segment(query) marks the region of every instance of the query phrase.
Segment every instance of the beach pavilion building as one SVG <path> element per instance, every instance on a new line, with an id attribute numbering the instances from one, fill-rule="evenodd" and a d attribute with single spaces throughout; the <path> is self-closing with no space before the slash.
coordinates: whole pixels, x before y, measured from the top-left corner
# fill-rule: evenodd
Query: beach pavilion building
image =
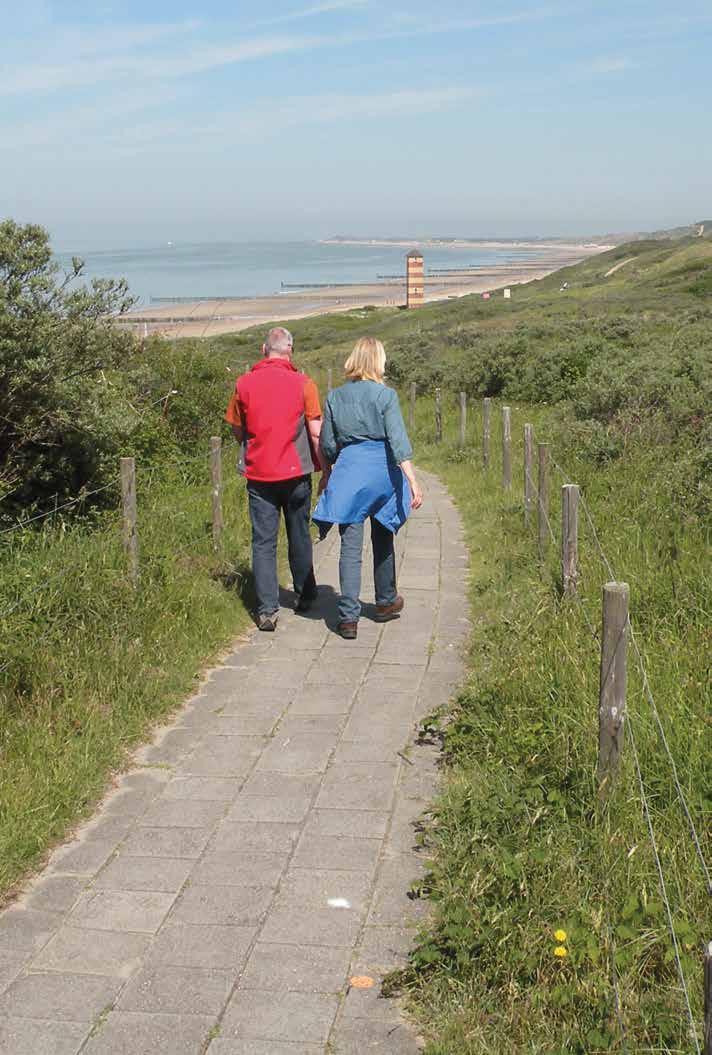
<path id="1" fill-rule="evenodd" d="M 413 248 L 407 255 L 406 260 L 407 304 L 408 309 L 419 307 L 424 304 L 424 260 L 421 252 Z"/>

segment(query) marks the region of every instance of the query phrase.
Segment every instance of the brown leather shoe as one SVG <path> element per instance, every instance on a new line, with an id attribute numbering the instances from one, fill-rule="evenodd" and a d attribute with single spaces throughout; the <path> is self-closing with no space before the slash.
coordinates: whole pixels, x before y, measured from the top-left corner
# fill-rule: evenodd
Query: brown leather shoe
<path id="1" fill-rule="evenodd" d="M 404 607 L 404 600 L 402 596 L 398 595 L 392 604 L 383 606 L 376 606 L 375 622 L 385 622 L 396 618 L 402 611 Z"/>
<path id="2" fill-rule="evenodd" d="M 353 640 L 357 638 L 357 632 L 358 626 L 357 622 L 340 622 L 337 627 L 337 631 L 341 637 L 347 640 Z"/>

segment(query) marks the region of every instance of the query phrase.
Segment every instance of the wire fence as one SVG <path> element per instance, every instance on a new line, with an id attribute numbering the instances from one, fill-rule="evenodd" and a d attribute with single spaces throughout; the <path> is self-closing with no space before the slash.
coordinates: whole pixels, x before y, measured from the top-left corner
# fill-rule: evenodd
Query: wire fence
<path id="1" fill-rule="evenodd" d="M 135 463 L 133 459 L 123 459 L 122 472 L 101 486 L 82 493 L 54 508 L 0 531 L 1 536 L 37 527 L 54 515 L 75 508 L 88 500 L 121 484 L 123 544 L 133 586 L 138 588 L 141 562 L 138 557 L 138 538 L 141 519 L 137 513 Z M 696 1055 L 702 1052 L 677 936 L 638 749 L 635 728 L 639 716 L 627 708 L 625 727 L 651 851 L 654 861 L 682 998 Z M 641 680 L 644 697 L 648 704 L 692 845 L 700 866 L 708 895 L 712 895 L 712 882 L 700 835 L 681 782 L 678 767 L 654 695 L 640 643 L 627 611 L 621 636 L 630 640 Z M 144 562 L 150 566 L 169 557 L 176 560 L 200 546 L 209 545 L 212 553 L 219 554 L 222 546 L 222 471 L 219 461 L 220 442 L 216 475 L 215 448 L 210 463 L 213 473 L 211 482 L 212 512 L 202 530 L 163 552 L 147 552 Z M 524 476 L 525 503 L 533 497 L 541 531 L 552 545 L 563 542 L 564 531 L 558 532 L 548 509 L 548 481 L 536 480 L 530 466 L 525 459 Z M 612 582 L 617 582 L 613 564 L 606 553 L 593 515 L 585 496 L 578 490 L 578 498 L 596 556 Z M 615 965 L 615 947 L 610 920 L 607 916 L 608 941 L 611 952 L 610 975 L 614 1009 L 625 1051 L 626 1039 L 624 1012 Z M 0 610 L 0 619 L 6 620 L 23 607 L 30 607 L 48 586 L 44 580 Z M 575 601 L 592 639 L 602 639 L 605 635 L 594 625 L 578 586 L 578 553 L 574 588 L 566 594 Z M 171 469 L 190 471 L 190 477 L 207 469 L 208 451 L 203 455 L 182 458 L 170 463 Z M 190 520 L 190 514 L 181 509 L 160 510 L 161 531 L 181 520 Z M 152 494 L 156 468 L 152 466 L 147 473 L 148 487 L 143 495 L 141 508 L 147 511 L 152 495 L 155 507 L 160 506 L 160 496 Z M 566 486 L 574 486 L 569 473 L 551 454 L 547 444 L 547 458 Z M 503 462 L 509 469 L 502 480 L 506 490 L 511 487 L 511 449 L 503 452 Z M 75 570 L 69 562 L 62 570 L 52 572 L 52 584 L 62 581 Z M 56 628 L 55 624 L 36 639 L 36 645 L 52 636 Z M 601 682 L 607 682 L 609 671 L 602 663 Z M 511 433 L 505 428 L 502 442 L 511 441 Z M 621 643 L 617 642 L 609 661 L 613 660 Z M 0 674 L 5 673 L 10 663 L 0 667 Z M 133 487 L 133 504 L 127 499 Z M 461 422 L 461 437 L 465 435 L 464 422 Z M 461 413 L 467 402 L 460 399 Z"/>
<path id="2" fill-rule="evenodd" d="M 668 934 L 691 1044 L 696 1055 L 702 1055 L 700 1035 L 693 1011 L 689 982 L 686 977 L 665 875 L 658 844 L 635 732 L 640 715 L 625 707 L 625 726 L 637 788 L 665 915 Z M 678 767 L 656 702 L 641 645 L 628 613 L 620 635 L 630 642 L 641 681 L 643 696 L 649 706 L 656 732 L 695 855 L 699 863 L 707 894 L 712 896 L 712 881 L 701 838 L 680 779 Z M 563 565 L 564 527 L 558 532 L 548 510 L 548 479 L 544 481 L 545 490 L 541 490 L 541 479 L 537 480 L 528 459 L 526 431 L 525 433 L 523 506 L 527 523 L 530 519 L 532 498 L 535 505 L 540 533 L 553 545 L 562 544 L 562 580 L 566 577 Z M 601 535 L 585 496 L 564 467 L 552 456 L 550 444 L 546 444 L 545 464 L 551 464 L 565 487 L 576 487 L 578 500 L 596 557 L 612 583 L 618 582 L 613 563 L 602 544 Z M 606 925 L 610 950 L 610 978 L 614 1011 L 623 1050 L 628 1050 L 624 1011 L 617 974 L 613 933 L 606 908 Z M 503 408 L 502 447 L 503 486 L 505 493 L 511 489 L 512 450 L 507 446 L 511 441 L 511 425 L 509 408 Z M 602 631 L 594 625 L 576 581 L 574 589 L 567 593 L 567 599 L 573 599 L 593 640 L 602 638 Z M 483 409 L 483 468 L 491 468 L 490 431 L 487 426 L 492 412 L 492 400 Z M 460 393 L 460 446 L 465 434 L 465 397 Z M 442 435 L 441 403 L 436 400 L 436 443 Z M 610 665 L 604 669 L 602 661 L 601 684 L 605 683 L 610 673 Z M 576 537 L 576 576 L 580 575 Z M 533 426 L 527 425 L 524 430 L 530 429 L 534 440 Z M 711 1046 L 704 1049 L 704 1055 L 712 1051 Z M 706 1014 L 712 1015 L 712 1007 Z"/>

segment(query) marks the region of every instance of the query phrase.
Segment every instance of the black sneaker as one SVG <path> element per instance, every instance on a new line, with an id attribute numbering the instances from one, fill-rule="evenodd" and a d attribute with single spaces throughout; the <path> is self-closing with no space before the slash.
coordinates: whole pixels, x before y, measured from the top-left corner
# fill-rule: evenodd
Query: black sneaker
<path id="1" fill-rule="evenodd" d="M 260 615 L 258 622 L 258 630 L 266 632 L 275 632 L 278 620 L 278 613 L 276 612 L 269 615 Z"/>
<path id="2" fill-rule="evenodd" d="M 298 613 L 306 613 L 317 599 L 318 595 L 316 588 L 304 591 L 297 599 L 295 606 L 295 611 Z"/>

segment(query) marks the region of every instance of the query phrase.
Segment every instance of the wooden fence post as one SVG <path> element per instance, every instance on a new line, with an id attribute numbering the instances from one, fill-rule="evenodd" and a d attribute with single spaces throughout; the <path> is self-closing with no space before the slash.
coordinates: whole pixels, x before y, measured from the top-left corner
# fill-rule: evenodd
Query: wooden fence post
<path id="1" fill-rule="evenodd" d="M 538 525 L 538 546 L 540 559 L 544 561 L 549 543 L 549 523 L 548 519 L 549 509 L 549 444 L 538 443 L 538 498 L 537 507 L 538 515 L 537 519 Z"/>
<path id="2" fill-rule="evenodd" d="M 532 424 L 528 423 L 524 425 L 524 503 L 525 523 L 528 527 L 531 521 L 532 514 L 534 507 L 534 501 L 535 491 L 533 478 L 534 468 L 534 437 Z"/>
<path id="3" fill-rule="evenodd" d="M 576 595 L 578 583 L 578 512 L 580 492 L 578 486 L 574 484 L 567 484 L 562 487 L 562 582 L 564 596 L 572 597 Z"/>
<path id="4" fill-rule="evenodd" d="M 327 371 L 327 389 L 330 393 L 333 387 L 333 368 L 329 367 Z"/>
<path id="5" fill-rule="evenodd" d="M 708 941 L 704 951 L 704 1046 L 703 1051 L 704 1055 L 712 1055 L 712 941 Z"/>
<path id="6" fill-rule="evenodd" d="M 129 577 L 134 588 L 138 586 L 139 574 L 139 556 L 138 545 L 135 461 L 133 457 L 121 457 L 120 464 L 122 503 L 122 540 L 128 563 Z"/>
<path id="7" fill-rule="evenodd" d="M 483 465 L 485 469 L 489 468 L 490 460 L 491 422 L 491 398 L 485 397 L 483 401 Z"/>
<path id="8" fill-rule="evenodd" d="M 213 545 L 215 550 L 220 549 L 223 527 L 222 494 L 222 462 L 221 455 L 222 441 L 220 436 L 211 436 L 210 441 L 210 462 L 212 486 L 212 527 Z"/>
<path id="9" fill-rule="evenodd" d="M 467 432 L 467 396 L 465 392 L 460 392 L 459 396 L 460 408 L 460 447 L 463 448 L 466 446 Z"/>
<path id="10" fill-rule="evenodd" d="M 442 441 L 442 412 L 441 389 L 440 387 L 436 387 L 435 392 L 435 438 L 438 443 Z"/>
<path id="11" fill-rule="evenodd" d="M 600 792 L 606 795 L 619 767 L 624 741 L 624 727 L 626 704 L 628 618 L 629 612 L 629 586 L 625 583 L 608 582 L 603 588 L 603 613 L 599 705 L 599 744 L 597 772 Z"/>
<path id="12" fill-rule="evenodd" d="M 512 487 L 512 458 L 511 435 L 511 408 L 508 406 L 503 406 L 502 411 L 502 485 L 504 490 L 509 491 Z"/>
<path id="13" fill-rule="evenodd" d="M 410 389 L 409 412 L 409 431 L 414 433 L 415 425 L 415 413 L 417 390 L 417 386 L 415 382 L 410 382 Z"/>

